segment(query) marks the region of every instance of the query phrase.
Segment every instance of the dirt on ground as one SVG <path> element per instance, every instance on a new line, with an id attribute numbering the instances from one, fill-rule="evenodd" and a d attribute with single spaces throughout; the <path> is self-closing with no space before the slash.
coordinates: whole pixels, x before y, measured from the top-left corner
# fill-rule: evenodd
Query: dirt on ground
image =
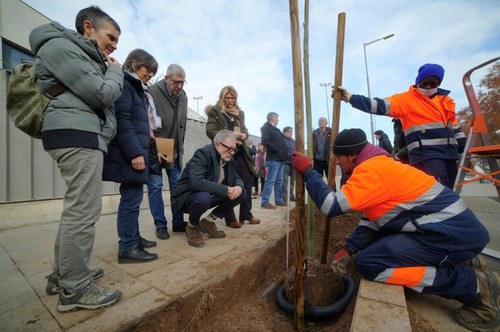
<path id="1" fill-rule="evenodd" d="M 251 265 L 240 267 L 232 277 L 212 286 L 178 300 L 153 315 L 149 316 L 135 326 L 126 328 L 130 331 L 269 331 L 282 332 L 295 330 L 293 317 L 282 310 L 276 303 L 276 291 L 288 275 L 293 275 L 294 255 L 294 231 L 290 233 L 289 267 L 286 271 L 286 257 L 285 238 L 279 240 L 275 247 L 269 249 Z M 308 272 L 314 270 L 319 277 L 308 282 L 308 289 L 316 287 L 314 300 L 320 305 L 337 295 L 338 287 L 328 287 L 329 292 L 321 292 L 321 288 L 328 284 L 324 281 L 338 283 L 331 274 L 323 272 L 329 267 L 333 255 L 344 246 L 345 240 L 357 226 L 359 215 L 355 212 L 332 218 L 328 245 L 327 264 L 322 265 L 318 262 L 322 252 L 325 217 L 315 208 L 315 227 L 314 246 L 316 259 L 308 264 Z M 312 322 L 305 320 L 304 331 L 315 332 L 337 332 L 350 331 L 351 324 L 360 277 L 351 262 L 345 271 L 353 278 L 356 288 L 354 296 L 342 315 L 335 321 Z M 416 327 L 412 321 L 412 328 L 416 331 L 433 331 L 422 327 Z M 290 214 L 290 221 L 292 228 L 295 224 L 294 209 Z"/>

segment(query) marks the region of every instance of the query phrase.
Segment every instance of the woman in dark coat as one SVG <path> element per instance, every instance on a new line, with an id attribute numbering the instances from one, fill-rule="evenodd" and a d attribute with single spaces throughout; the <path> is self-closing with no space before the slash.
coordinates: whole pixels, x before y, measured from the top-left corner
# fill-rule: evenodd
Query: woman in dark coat
<path id="1" fill-rule="evenodd" d="M 156 242 L 143 239 L 139 232 L 139 211 L 143 196 L 143 185 L 148 183 L 148 178 L 151 168 L 158 167 L 159 163 L 149 122 L 148 114 L 155 113 L 153 104 L 149 102 L 146 83 L 156 74 L 158 67 L 157 61 L 144 50 L 136 49 L 129 54 L 123 65 L 124 77 L 123 93 L 115 104 L 115 109 L 117 121 L 117 134 L 110 144 L 108 154 L 105 160 L 103 175 L 103 180 L 120 183 L 120 201 L 117 216 L 117 226 L 119 241 L 118 263 L 135 263 L 151 261 L 157 259 L 157 254 L 147 252 L 144 248 L 155 246 Z"/>
<path id="2" fill-rule="evenodd" d="M 245 190 L 247 195 L 245 200 L 241 202 L 239 212 L 239 217 L 237 221 L 234 212 L 232 220 L 226 221 L 226 225 L 233 228 L 239 228 L 246 222 L 253 225 L 260 223 L 260 219 L 253 216 L 252 209 L 252 204 L 253 164 L 250 152 L 246 142 L 248 138 L 248 131 L 245 125 L 245 114 L 240 108 L 238 104 L 238 94 L 235 88 L 231 86 L 226 86 L 221 89 L 218 100 L 215 106 L 209 107 L 204 111 L 207 113 L 206 134 L 212 140 L 219 131 L 223 129 L 231 130 L 237 134 L 238 142 L 238 149 L 234 156 L 237 166 L 237 173 L 243 179 Z"/>

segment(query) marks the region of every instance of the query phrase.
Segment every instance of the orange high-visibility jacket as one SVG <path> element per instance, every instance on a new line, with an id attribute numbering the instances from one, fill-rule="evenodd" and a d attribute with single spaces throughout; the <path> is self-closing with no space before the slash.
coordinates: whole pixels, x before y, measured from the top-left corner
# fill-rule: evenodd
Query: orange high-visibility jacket
<path id="1" fill-rule="evenodd" d="M 404 232 L 415 233 L 422 243 L 448 250 L 467 250 L 484 246 L 489 240 L 487 231 L 456 193 L 437 182 L 434 178 L 411 166 L 403 164 L 386 155 L 385 151 L 369 143 L 357 157 L 353 172 L 346 184 L 336 194 L 325 184 L 320 175 L 313 171 L 306 176 L 307 190 L 316 204 L 325 215 L 334 216 L 354 210 L 363 212 L 366 218 L 360 221 L 359 226 L 346 243 L 346 247 L 354 253 L 366 247 L 378 236 Z"/>
<path id="2" fill-rule="evenodd" d="M 410 86 L 408 91 L 390 96 L 384 99 L 376 98 L 371 99 L 360 95 L 352 95 L 350 102 L 352 106 L 368 113 L 390 116 L 401 120 L 408 148 L 410 163 L 415 163 L 429 159 L 449 159 L 456 160 L 460 158 L 459 154 L 463 152 L 465 146 L 466 138 L 461 129 L 455 114 L 455 102 L 448 96 L 449 90 L 439 89 L 436 96 L 429 98 L 423 94 L 415 86 Z"/>

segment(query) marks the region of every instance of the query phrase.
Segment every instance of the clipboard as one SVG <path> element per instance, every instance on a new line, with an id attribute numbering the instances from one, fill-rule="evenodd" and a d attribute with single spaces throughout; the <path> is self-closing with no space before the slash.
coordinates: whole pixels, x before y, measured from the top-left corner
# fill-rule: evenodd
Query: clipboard
<path id="1" fill-rule="evenodd" d="M 157 148 L 158 152 L 166 156 L 167 156 L 169 162 L 173 162 L 174 160 L 174 142 L 175 140 L 171 138 L 163 138 L 157 137 L 156 140 Z"/>

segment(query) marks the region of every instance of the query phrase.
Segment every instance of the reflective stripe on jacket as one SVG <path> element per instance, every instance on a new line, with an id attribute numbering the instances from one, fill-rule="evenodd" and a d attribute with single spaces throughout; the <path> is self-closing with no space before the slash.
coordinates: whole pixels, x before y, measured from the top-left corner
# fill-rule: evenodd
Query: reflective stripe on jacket
<path id="1" fill-rule="evenodd" d="M 361 250 L 371 243 L 377 236 L 405 232 L 415 233 L 419 241 L 427 245 L 448 250 L 466 250 L 483 246 L 489 241 L 488 233 L 473 213 L 454 192 L 438 183 L 434 178 L 411 166 L 400 163 L 389 157 L 378 152 L 379 148 L 368 144 L 358 156 L 354 170 L 346 184 L 336 193 L 332 192 L 317 173 L 313 171 L 306 177 L 307 190 L 316 204 L 325 215 L 334 216 L 354 210 L 363 212 L 366 217 L 349 239 L 346 246 L 354 252 Z"/>
<path id="2" fill-rule="evenodd" d="M 409 152 L 409 159 L 412 164 L 429 159 L 459 159 L 459 153 L 463 152 L 466 139 L 455 116 L 455 102 L 448 95 L 450 91 L 439 89 L 435 97 L 429 98 L 421 93 L 416 87 L 410 86 L 408 91 L 390 96 L 384 99 L 375 98 L 371 99 L 363 96 L 353 95 L 350 100 L 352 106 L 368 113 L 390 116 L 401 120 Z"/>

